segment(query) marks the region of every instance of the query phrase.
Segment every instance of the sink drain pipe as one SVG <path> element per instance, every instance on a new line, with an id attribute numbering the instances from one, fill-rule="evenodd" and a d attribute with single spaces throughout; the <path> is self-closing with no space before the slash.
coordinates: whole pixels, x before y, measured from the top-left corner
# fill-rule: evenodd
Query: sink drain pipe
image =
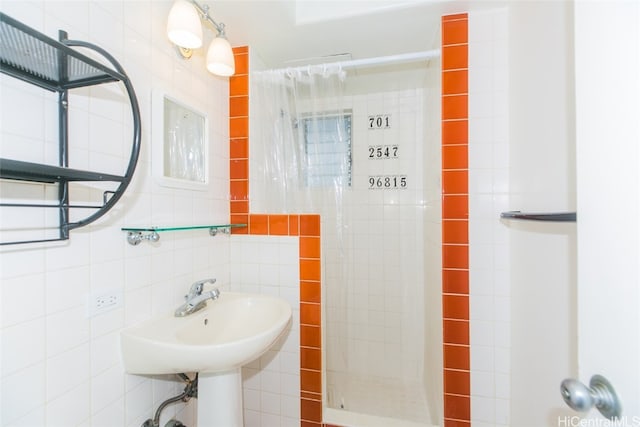
<path id="1" fill-rule="evenodd" d="M 181 401 L 185 402 L 189 401 L 192 397 L 197 397 L 198 376 L 197 372 L 194 379 L 192 380 L 184 373 L 177 374 L 186 384 L 183 392 L 179 395 L 168 399 L 161 403 L 157 410 L 153 419 L 148 419 L 143 423 L 141 427 L 159 427 L 160 416 L 163 409 L 170 404 Z M 185 427 L 183 424 L 175 420 L 170 420 L 166 427 L 170 426 L 173 427 Z"/>

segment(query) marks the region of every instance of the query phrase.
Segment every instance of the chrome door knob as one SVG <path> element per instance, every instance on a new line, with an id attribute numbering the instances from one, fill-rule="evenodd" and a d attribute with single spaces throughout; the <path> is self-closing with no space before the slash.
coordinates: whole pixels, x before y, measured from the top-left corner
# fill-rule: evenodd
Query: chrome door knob
<path id="1" fill-rule="evenodd" d="M 589 410 L 595 406 L 606 418 L 612 419 L 620 417 L 622 410 L 620 402 L 611 384 L 603 377 L 599 375 L 595 375 L 591 378 L 589 387 L 574 379 L 566 379 L 562 381 L 560 388 L 562 396 L 566 404 L 576 411 L 585 412 Z"/>

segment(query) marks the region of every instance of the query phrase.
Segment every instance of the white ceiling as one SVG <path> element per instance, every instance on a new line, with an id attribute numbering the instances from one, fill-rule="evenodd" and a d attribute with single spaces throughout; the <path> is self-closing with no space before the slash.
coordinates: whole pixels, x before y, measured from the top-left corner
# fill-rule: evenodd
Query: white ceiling
<path id="1" fill-rule="evenodd" d="M 275 68 L 330 61 L 316 59 L 320 57 L 348 53 L 352 59 L 366 58 L 434 49 L 439 45 L 440 16 L 445 13 L 454 13 L 468 10 L 466 1 L 414 0 L 241 0 L 220 0 L 208 2 L 212 17 L 218 22 L 225 22 L 228 40 L 235 46 L 248 45 L 263 59 L 267 66 Z"/>

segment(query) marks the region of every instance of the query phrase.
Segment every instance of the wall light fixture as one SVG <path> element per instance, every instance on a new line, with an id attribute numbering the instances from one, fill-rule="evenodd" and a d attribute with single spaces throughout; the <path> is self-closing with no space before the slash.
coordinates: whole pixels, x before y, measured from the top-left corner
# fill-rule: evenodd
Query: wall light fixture
<path id="1" fill-rule="evenodd" d="M 209 7 L 205 5 L 201 6 L 194 0 L 175 0 L 168 16 L 167 27 L 168 38 L 176 45 L 184 58 L 191 58 L 194 49 L 200 48 L 203 43 L 203 33 L 200 21 L 201 19 L 209 23 L 215 28 L 217 35 L 212 41 L 207 51 L 206 64 L 208 71 L 215 75 L 226 77 L 235 74 L 235 65 L 233 52 L 225 34 L 225 25 L 214 21 L 209 14 Z"/>

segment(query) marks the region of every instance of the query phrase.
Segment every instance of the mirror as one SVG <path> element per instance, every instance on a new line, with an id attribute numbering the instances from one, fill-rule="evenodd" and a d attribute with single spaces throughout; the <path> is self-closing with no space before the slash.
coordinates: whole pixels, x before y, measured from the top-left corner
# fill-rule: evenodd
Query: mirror
<path id="1" fill-rule="evenodd" d="M 209 170 L 208 159 L 209 154 L 208 143 L 208 120 L 205 113 L 161 91 L 155 91 L 152 98 L 153 106 L 153 161 L 152 167 L 156 178 L 159 184 L 164 186 L 197 190 L 206 190 L 208 185 Z"/>

